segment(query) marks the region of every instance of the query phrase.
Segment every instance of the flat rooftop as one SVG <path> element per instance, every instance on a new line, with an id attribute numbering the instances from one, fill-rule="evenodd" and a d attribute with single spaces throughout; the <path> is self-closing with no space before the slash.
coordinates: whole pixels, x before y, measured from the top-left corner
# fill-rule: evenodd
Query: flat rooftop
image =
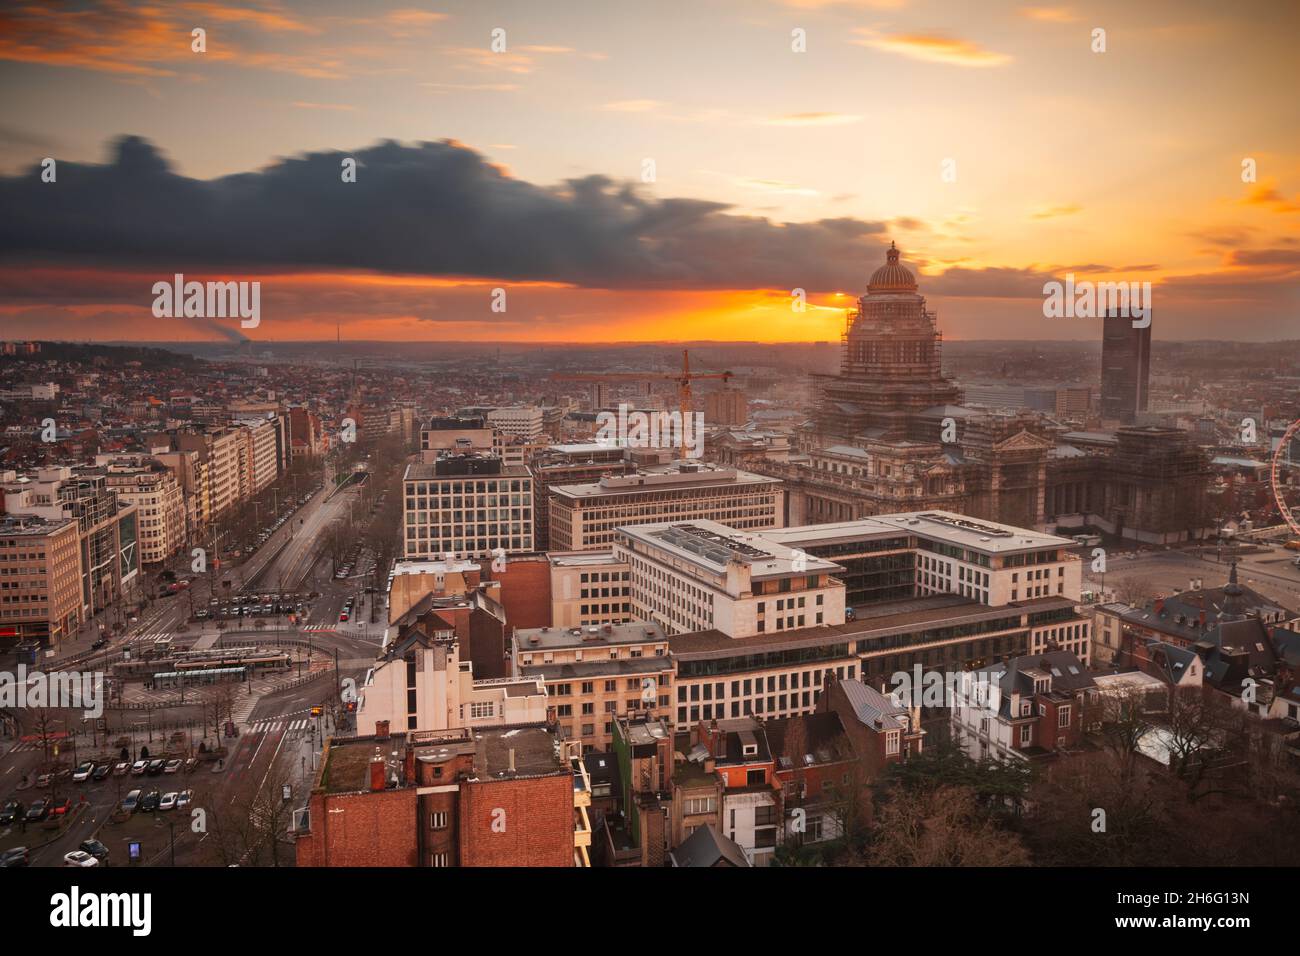
<path id="1" fill-rule="evenodd" d="M 543 726 L 485 729 L 472 731 L 456 729 L 445 731 L 392 734 L 387 740 L 379 740 L 372 736 L 352 738 L 331 738 L 326 761 L 322 769 L 318 785 L 331 794 L 363 792 L 370 790 L 370 764 L 377 751 L 385 760 L 385 780 L 402 779 L 406 751 L 413 748 L 415 759 L 474 753 L 474 779 L 500 779 L 573 772 L 557 752 L 556 737 Z M 513 751 L 514 774 L 509 769 Z"/>
<path id="2" fill-rule="evenodd" d="M 733 468 L 701 463 L 675 462 L 665 466 L 640 469 L 633 474 L 605 476 L 598 482 L 551 486 L 550 494 L 569 499 L 585 499 L 611 495 L 649 493 L 720 485 L 759 486 L 778 486 L 782 484 L 781 479 L 756 474 Z"/>
<path id="3" fill-rule="evenodd" d="M 598 566 L 622 563 L 615 559 L 612 549 L 602 550 L 555 552 L 547 552 L 547 557 L 551 566 L 559 568 L 574 567 Z"/>
<path id="4" fill-rule="evenodd" d="M 737 561 L 750 566 L 751 578 L 758 579 L 841 571 L 841 567 L 835 563 L 801 553 L 781 542 L 767 532 L 740 531 L 710 519 L 695 519 L 687 522 L 664 522 L 623 527 L 617 530 L 630 541 L 659 549 L 693 564 L 704 566 L 717 573 L 724 573 L 730 562 Z"/>
<path id="5" fill-rule="evenodd" d="M 517 653 L 558 649 L 629 645 L 663 641 L 667 639 L 660 625 L 643 622 L 622 624 L 589 625 L 585 627 L 565 628 L 544 627 L 540 628 L 518 629 L 514 632 L 514 642 Z"/>
<path id="6" fill-rule="evenodd" d="M 72 523 L 74 519 L 68 518 L 49 519 L 33 515 L 20 515 L 7 515 L 0 522 L 0 536 L 10 537 L 45 536 Z"/>
<path id="7" fill-rule="evenodd" d="M 1050 611 L 1074 608 L 1074 602 L 1064 598 L 1042 598 L 993 608 L 957 594 L 942 594 L 877 605 L 844 624 L 815 626 L 738 638 L 713 630 L 675 635 L 669 638 L 669 650 L 679 661 L 728 657 L 740 654 L 798 649 L 803 647 L 866 641 L 895 634 L 917 631 L 938 626 L 953 626 L 1003 618 L 1020 617 L 1028 612 Z M 871 651 L 859 645 L 858 654 Z"/>
<path id="8" fill-rule="evenodd" d="M 806 547 L 896 536 L 901 533 L 960 546 L 970 550 L 997 555 L 1075 546 L 1075 542 L 1067 538 L 944 511 L 932 510 L 921 512 L 908 512 L 864 518 L 853 521 L 763 530 L 763 537 L 793 547 Z"/>

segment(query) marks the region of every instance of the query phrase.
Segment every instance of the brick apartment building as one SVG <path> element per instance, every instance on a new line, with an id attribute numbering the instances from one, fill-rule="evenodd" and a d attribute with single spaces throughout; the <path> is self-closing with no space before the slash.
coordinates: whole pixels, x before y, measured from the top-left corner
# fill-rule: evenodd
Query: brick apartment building
<path id="1" fill-rule="evenodd" d="M 463 729 L 391 735 L 381 723 L 374 736 L 328 740 L 307 807 L 296 814 L 295 831 L 298 866 L 436 867 L 475 866 L 562 867 L 589 865 L 590 828 L 590 781 L 580 756 L 567 755 L 549 728 L 538 726 L 472 732 Z"/>

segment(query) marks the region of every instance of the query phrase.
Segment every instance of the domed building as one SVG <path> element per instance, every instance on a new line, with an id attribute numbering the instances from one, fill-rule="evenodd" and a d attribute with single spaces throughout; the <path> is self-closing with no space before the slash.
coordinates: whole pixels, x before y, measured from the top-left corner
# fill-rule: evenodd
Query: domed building
<path id="1" fill-rule="evenodd" d="M 870 276 L 866 294 L 860 297 L 856 309 L 849 313 L 843 338 L 840 375 L 824 377 L 818 424 L 823 439 L 850 441 L 861 439 L 894 440 L 922 437 L 912 420 L 918 413 L 938 406 L 959 405 L 961 389 L 943 376 L 941 365 L 941 335 L 937 330 L 935 313 L 928 311 L 914 274 L 900 263 L 899 249 L 892 243 L 886 253 L 886 262 Z"/>

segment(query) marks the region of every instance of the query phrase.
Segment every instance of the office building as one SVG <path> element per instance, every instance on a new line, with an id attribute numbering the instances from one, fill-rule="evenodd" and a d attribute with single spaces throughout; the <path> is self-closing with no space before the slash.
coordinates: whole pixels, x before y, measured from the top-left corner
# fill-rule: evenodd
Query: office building
<path id="1" fill-rule="evenodd" d="M 404 477 L 404 553 L 407 558 L 425 558 L 452 555 L 490 556 L 500 553 L 521 553 L 533 551 L 533 491 L 531 474 L 526 467 L 507 466 L 498 458 L 475 455 L 447 455 L 431 463 L 409 464 Z"/>
<path id="2" fill-rule="evenodd" d="M 692 461 L 680 461 L 657 468 L 643 469 L 632 474 L 607 476 L 592 484 L 556 485 L 550 491 L 550 547 L 555 550 L 573 551 L 612 547 L 619 527 L 662 522 L 710 519 L 744 531 L 780 527 L 783 522 L 783 493 L 781 480 L 743 471 Z"/>

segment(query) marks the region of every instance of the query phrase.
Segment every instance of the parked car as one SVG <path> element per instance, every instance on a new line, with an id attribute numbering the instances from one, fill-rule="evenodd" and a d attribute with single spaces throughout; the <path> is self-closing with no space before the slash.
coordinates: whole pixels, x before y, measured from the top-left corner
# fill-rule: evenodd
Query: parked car
<path id="1" fill-rule="evenodd" d="M 141 790 L 136 789 L 129 792 L 127 796 L 123 801 L 121 805 L 122 810 L 129 813 L 135 812 L 139 807 L 141 799 Z"/>
<path id="2" fill-rule="evenodd" d="M 193 790 L 186 790 L 179 793 L 176 800 L 176 809 L 181 810 L 186 809 L 191 805 L 193 797 Z"/>
<path id="3" fill-rule="evenodd" d="M 137 776 L 144 775 L 149 766 L 149 761 L 142 759 L 136 761 L 131 768 L 131 774 Z"/>
<path id="4" fill-rule="evenodd" d="M 187 773 L 192 773 L 198 765 L 198 758 L 192 757 L 185 761 L 184 766 L 184 771 Z"/>
<path id="5" fill-rule="evenodd" d="M 102 863 L 106 862 L 109 856 L 109 850 L 103 843 L 95 839 L 91 839 L 83 842 L 79 845 L 78 849 L 83 852 L 87 853 Z"/>
<path id="6" fill-rule="evenodd" d="M 41 822 L 48 818 L 50 814 L 50 803 L 49 799 L 41 799 L 32 804 L 27 810 L 25 818 L 28 823 Z"/>
<path id="7" fill-rule="evenodd" d="M 180 759 L 173 759 L 166 762 L 163 773 L 168 774 L 176 774 L 181 768 L 184 762 Z"/>
<path id="8" fill-rule="evenodd" d="M 38 776 L 36 782 L 36 786 L 40 788 L 45 788 L 49 787 L 52 779 L 52 774 L 46 773 Z"/>
<path id="9" fill-rule="evenodd" d="M 347 611 L 342 611 L 339 616 L 339 622 L 346 622 L 350 619 Z"/>
<path id="10" fill-rule="evenodd" d="M 178 792 L 168 792 L 162 796 L 157 809 L 164 811 L 176 809 Z"/>
<path id="11" fill-rule="evenodd" d="M 116 764 L 113 769 L 113 776 L 120 776 L 128 774 L 131 770 L 131 763 L 128 761 L 124 761 Z"/>
<path id="12" fill-rule="evenodd" d="M 94 651 L 98 650 L 106 646 L 108 642 L 107 638 L 101 636 L 91 643 L 91 650 Z"/>
<path id="13" fill-rule="evenodd" d="M 72 799 L 68 796 L 57 801 L 53 806 L 51 811 L 55 816 L 64 815 L 68 813 L 72 807 Z"/>
<path id="14" fill-rule="evenodd" d="M 25 847 L 15 847 L 1 852 L 0 853 L 0 868 L 21 867 L 28 865 L 28 849 Z"/>
<path id="15" fill-rule="evenodd" d="M 25 812 L 23 804 L 16 800 L 11 799 L 6 802 L 0 810 L 0 826 L 9 826 L 16 822 Z"/>
<path id="16" fill-rule="evenodd" d="M 64 865 L 71 867 L 94 867 L 99 865 L 99 861 L 87 852 L 80 850 L 74 850 L 64 855 Z"/>
<path id="17" fill-rule="evenodd" d="M 146 773 L 150 776 L 155 776 L 161 774 L 166 765 L 166 760 L 162 758 L 157 758 L 149 762 Z"/>
<path id="18" fill-rule="evenodd" d="M 73 780 L 76 782 L 84 782 L 88 780 L 95 769 L 93 763 L 86 762 L 77 766 L 73 773 Z"/>
<path id="19" fill-rule="evenodd" d="M 209 614 L 208 610 L 204 608 L 201 608 L 196 611 L 195 615 L 196 619 L 206 619 Z"/>
<path id="20" fill-rule="evenodd" d="M 101 781 L 107 778 L 112 773 L 112 765 L 108 763 L 104 763 L 96 766 L 92 774 L 93 781 Z"/>
<path id="21" fill-rule="evenodd" d="M 160 792 L 156 790 L 152 790 L 143 796 L 139 802 L 139 809 L 143 812 L 152 812 L 158 809 L 161 798 Z"/>

